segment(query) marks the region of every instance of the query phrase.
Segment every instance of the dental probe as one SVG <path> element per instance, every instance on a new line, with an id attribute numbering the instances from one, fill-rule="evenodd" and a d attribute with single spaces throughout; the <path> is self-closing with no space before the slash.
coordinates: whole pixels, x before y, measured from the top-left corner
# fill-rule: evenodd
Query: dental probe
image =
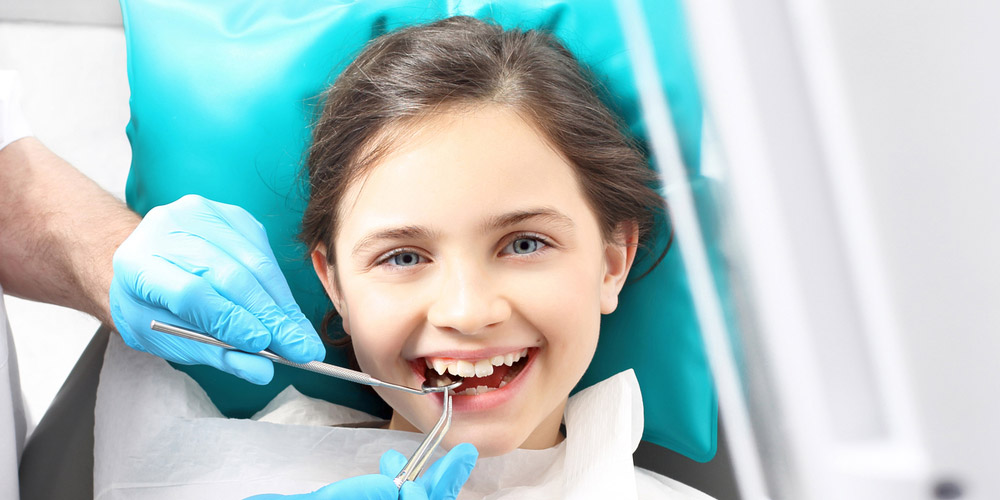
<path id="1" fill-rule="evenodd" d="M 399 489 L 405 481 L 415 481 L 422 471 L 426 463 L 449 429 L 452 421 L 453 407 L 451 385 L 448 390 L 443 391 L 443 409 L 442 414 L 434 427 L 427 435 L 394 479 L 394 483 Z"/>
<path id="2" fill-rule="evenodd" d="M 252 354 L 258 355 L 282 364 L 364 385 L 385 387 L 420 395 L 438 392 L 445 392 L 462 384 L 461 380 L 442 387 L 430 387 L 425 384 L 421 389 L 412 388 L 383 381 L 375 378 L 365 373 L 330 364 L 314 361 L 305 364 L 295 363 L 268 350 L 263 350 Z M 226 349 L 239 351 L 239 349 L 208 335 L 154 320 L 151 324 L 151 328 L 156 331 Z"/>

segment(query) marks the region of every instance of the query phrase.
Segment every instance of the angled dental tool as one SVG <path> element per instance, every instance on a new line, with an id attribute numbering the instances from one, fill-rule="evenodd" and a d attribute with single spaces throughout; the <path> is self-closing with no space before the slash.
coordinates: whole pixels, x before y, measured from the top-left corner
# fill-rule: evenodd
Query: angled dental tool
<path id="1" fill-rule="evenodd" d="M 427 435 L 393 481 L 400 488 L 405 481 L 413 481 L 419 476 L 430 456 L 446 434 L 450 427 L 452 416 L 452 403 L 451 392 L 455 384 L 451 384 L 443 393 L 443 412 L 435 426 Z"/>
<path id="2" fill-rule="evenodd" d="M 445 386 L 429 386 L 426 381 L 420 389 L 395 384 L 377 379 L 365 373 L 330 364 L 314 361 L 305 364 L 295 363 L 268 350 L 252 353 L 282 364 L 364 385 L 386 387 L 413 394 L 422 395 L 439 392 L 443 392 L 448 400 L 449 390 L 461 385 L 461 380 Z M 240 350 L 228 344 L 208 335 L 154 320 L 150 323 L 153 330 L 179 337 L 231 350 Z"/>
<path id="3" fill-rule="evenodd" d="M 413 388 L 382 381 L 362 372 L 316 361 L 303 364 L 292 362 L 268 350 L 252 353 L 282 364 L 365 385 L 386 387 L 414 394 L 422 395 L 440 392 L 443 393 L 443 407 L 442 414 L 433 429 L 429 432 L 394 480 L 397 487 L 401 487 L 405 481 L 413 481 L 419 476 L 430 457 L 449 429 L 452 418 L 452 390 L 463 383 L 462 379 L 443 386 L 431 386 L 425 381 L 420 389 Z M 150 325 L 153 330 L 183 338 L 231 350 L 239 350 L 234 347 L 210 336 L 173 325 L 153 320 Z"/>

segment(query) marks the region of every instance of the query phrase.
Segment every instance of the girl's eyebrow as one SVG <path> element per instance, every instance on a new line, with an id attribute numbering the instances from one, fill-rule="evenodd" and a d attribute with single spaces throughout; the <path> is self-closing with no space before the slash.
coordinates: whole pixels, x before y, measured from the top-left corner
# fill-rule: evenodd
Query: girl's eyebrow
<path id="1" fill-rule="evenodd" d="M 483 225 L 483 232 L 490 232 L 512 226 L 524 221 L 534 219 L 538 219 L 559 226 L 564 230 L 571 231 L 576 227 L 571 218 L 554 209 L 548 208 L 534 208 L 532 209 L 515 211 L 492 217 Z"/>
<path id="2" fill-rule="evenodd" d="M 354 247 L 352 251 L 352 255 L 356 255 L 365 251 L 369 247 L 381 240 L 398 240 L 429 239 L 433 237 L 434 233 L 425 227 L 413 225 L 383 229 L 369 234 L 362 238 Z"/>
<path id="3" fill-rule="evenodd" d="M 527 220 L 538 219 L 559 226 L 564 230 L 571 231 L 576 227 L 571 218 L 554 209 L 546 208 L 537 209 L 519 210 L 491 217 L 482 225 L 482 231 L 486 233 L 512 226 Z M 364 236 L 353 248 L 352 255 L 358 255 L 381 240 L 410 240 L 431 239 L 437 234 L 424 226 L 410 225 L 383 229 Z"/>

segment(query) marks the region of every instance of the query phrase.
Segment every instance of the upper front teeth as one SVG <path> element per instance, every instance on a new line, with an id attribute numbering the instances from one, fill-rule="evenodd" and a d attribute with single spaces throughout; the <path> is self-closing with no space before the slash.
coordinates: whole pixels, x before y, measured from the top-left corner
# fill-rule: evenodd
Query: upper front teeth
<path id="1" fill-rule="evenodd" d="M 499 366 L 503 365 L 510 366 L 527 355 L 528 348 L 525 348 L 518 352 L 514 352 L 503 355 L 496 355 L 490 358 L 482 359 L 474 361 L 468 360 L 457 360 L 445 358 L 424 358 L 428 367 L 434 369 L 440 376 L 446 372 L 454 376 L 467 377 L 484 377 L 492 375 L 494 371 L 494 366 Z"/>

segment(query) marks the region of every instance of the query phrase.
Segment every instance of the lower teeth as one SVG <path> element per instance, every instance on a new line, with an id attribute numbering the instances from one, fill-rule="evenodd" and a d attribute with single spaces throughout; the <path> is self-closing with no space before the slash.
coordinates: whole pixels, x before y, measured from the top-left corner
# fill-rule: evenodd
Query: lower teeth
<path id="1" fill-rule="evenodd" d="M 470 395 L 477 395 L 486 393 L 494 391 L 505 386 L 508 383 L 505 381 L 501 381 L 498 387 L 494 388 L 486 386 L 478 386 L 474 388 L 470 388 L 460 392 L 456 393 L 456 395 L 461 395 L 465 396 Z"/>

